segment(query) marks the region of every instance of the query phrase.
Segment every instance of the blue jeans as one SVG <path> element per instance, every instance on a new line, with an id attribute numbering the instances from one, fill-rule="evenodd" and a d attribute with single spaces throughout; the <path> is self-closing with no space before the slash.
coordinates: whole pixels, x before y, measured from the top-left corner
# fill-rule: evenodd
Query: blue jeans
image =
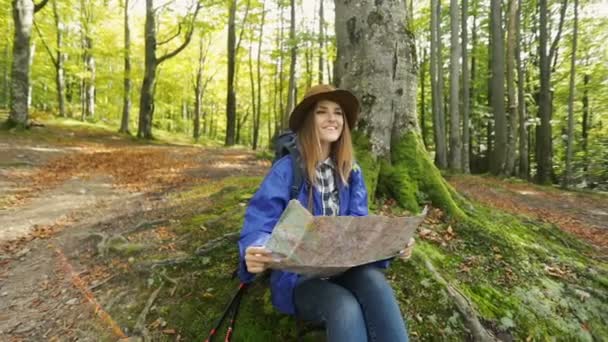
<path id="1" fill-rule="evenodd" d="M 409 341 L 405 324 L 393 291 L 381 270 L 374 265 L 364 265 L 352 268 L 340 275 L 328 279 L 310 278 L 300 277 L 295 287 L 294 298 L 297 318 L 308 321 L 325 323 L 327 338 L 327 342 L 384 341 L 388 342 Z"/>

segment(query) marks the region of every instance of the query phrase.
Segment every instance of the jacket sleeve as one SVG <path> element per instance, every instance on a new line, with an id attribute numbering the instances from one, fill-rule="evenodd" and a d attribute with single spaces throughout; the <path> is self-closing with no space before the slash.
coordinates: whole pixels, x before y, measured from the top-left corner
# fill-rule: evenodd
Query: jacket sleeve
<path id="1" fill-rule="evenodd" d="M 355 166 L 351 172 L 350 191 L 350 206 L 348 215 L 353 216 L 367 216 L 369 212 L 368 209 L 368 195 L 362 172 L 361 167 L 356 163 Z M 388 268 L 390 262 L 393 258 L 374 262 L 371 264 L 383 269 Z"/>
<path id="2" fill-rule="evenodd" d="M 269 239 L 273 229 L 288 203 L 290 198 L 291 172 L 291 161 L 287 158 L 283 158 L 274 165 L 261 184 L 259 188 L 250 201 L 246 210 L 243 226 L 238 243 L 240 256 L 239 271 L 238 269 L 239 278 L 244 282 L 251 282 L 255 275 L 247 271 L 244 257 L 246 249 L 250 246 L 263 246 Z"/>

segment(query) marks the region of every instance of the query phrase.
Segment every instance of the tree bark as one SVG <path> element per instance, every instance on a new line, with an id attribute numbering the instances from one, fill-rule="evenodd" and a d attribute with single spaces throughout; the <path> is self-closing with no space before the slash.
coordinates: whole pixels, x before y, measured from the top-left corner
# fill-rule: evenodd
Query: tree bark
<path id="1" fill-rule="evenodd" d="M 202 110 L 203 82 L 202 77 L 206 56 L 206 49 L 204 49 L 204 40 L 202 34 L 199 40 L 199 54 L 197 70 L 195 88 L 195 106 L 194 111 L 193 134 L 193 138 L 197 141 L 199 140 L 201 133 L 201 118 Z"/>
<path id="2" fill-rule="evenodd" d="M 130 122 L 131 102 L 131 90 L 132 86 L 131 77 L 131 41 L 130 34 L 129 11 L 129 0 L 125 0 L 123 12 L 124 18 L 124 77 L 123 82 L 124 86 L 123 93 L 123 106 L 121 124 L 119 132 L 128 134 L 130 131 L 129 126 Z"/>
<path id="3" fill-rule="evenodd" d="M 67 117 L 65 102 L 65 69 L 64 65 L 65 59 L 65 55 L 63 52 L 63 24 L 62 24 L 58 13 L 57 4 L 57 0 L 53 0 L 52 4 L 53 16 L 55 22 L 56 32 L 56 54 L 55 59 L 56 79 L 57 97 L 59 113 L 61 117 Z"/>
<path id="4" fill-rule="evenodd" d="M 426 54 L 426 49 L 423 49 L 422 54 L 422 59 L 420 65 L 420 80 L 421 92 L 420 90 L 421 97 L 420 101 L 421 133 L 422 140 L 425 147 L 428 147 L 427 135 L 426 116 L 426 98 L 425 94 L 426 70 L 426 64 L 428 64 Z"/>
<path id="5" fill-rule="evenodd" d="M 257 91 L 257 103 L 256 108 L 258 112 L 254 113 L 253 138 L 252 148 L 256 150 L 259 144 L 260 131 L 261 121 L 261 82 L 262 78 L 261 69 L 261 62 L 262 40 L 264 29 L 265 19 L 266 13 L 265 0 L 262 3 L 262 14 L 257 50 Z"/>
<path id="6" fill-rule="evenodd" d="M 590 125 L 589 104 L 589 99 L 588 90 L 590 79 L 590 75 L 585 72 L 583 79 L 583 84 L 582 109 L 583 113 L 582 124 L 582 145 L 581 147 L 584 153 L 584 164 L 583 162 L 584 177 L 586 177 L 586 173 L 588 169 L 588 133 Z"/>
<path id="7" fill-rule="evenodd" d="M 519 161 L 518 176 L 523 179 L 527 180 L 529 177 L 529 164 L 528 160 L 529 156 L 527 115 L 526 111 L 525 98 L 524 72 L 525 69 L 522 64 L 521 55 L 521 15 L 522 11 L 521 9 L 522 1 L 518 0 L 518 6 L 515 21 L 515 55 L 517 72 L 518 104 L 519 132 Z"/>
<path id="8" fill-rule="evenodd" d="M 540 72 L 539 111 L 539 116 L 541 120 L 540 126 L 537 130 L 537 135 L 536 139 L 537 147 L 537 181 L 541 184 L 548 184 L 552 182 L 552 129 L 550 121 L 552 115 L 552 111 L 550 87 L 550 57 L 547 53 L 548 36 L 547 27 L 547 15 L 548 11 L 547 4 L 547 0 L 539 0 L 539 14 L 540 19 L 539 26 L 539 66 Z"/>
<path id="9" fill-rule="evenodd" d="M 324 3 L 323 5 L 324 0 L 319 0 L 319 34 L 318 39 L 319 45 L 318 68 L 318 83 L 323 85 L 324 79 L 324 75 L 323 71 L 324 63 L 324 44 L 325 40 L 324 33 L 324 26 L 325 22 L 324 15 Z"/>
<path id="10" fill-rule="evenodd" d="M 469 153 L 470 147 L 469 142 L 470 138 L 469 121 L 469 115 L 470 105 L 469 101 L 470 91 L 470 82 L 471 84 L 468 62 L 468 0 L 462 0 L 462 11 L 461 15 L 462 27 L 461 31 L 462 45 L 462 114 L 463 118 L 462 131 L 462 171 L 465 173 L 470 173 L 470 166 Z"/>
<path id="11" fill-rule="evenodd" d="M 440 10 L 441 3 L 437 0 L 431 0 L 431 57 L 430 67 L 432 94 L 433 127 L 434 131 L 435 149 L 435 164 L 441 169 L 447 168 L 447 151 L 445 131 L 445 125 L 443 107 L 443 79 L 441 57 L 441 37 L 439 17 L 441 9 Z"/>
<path id="12" fill-rule="evenodd" d="M 82 32 L 83 36 L 83 59 L 85 75 L 83 79 L 84 94 L 82 113 L 81 119 L 89 118 L 93 118 L 95 114 L 95 75 L 96 77 L 95 59 L 92 52 L 93 50 L 93 40 L 91 36 L 91 31 L 93 11 L 90 3 L 83 0 L 80 3 Z"/>
<path id="13" fill-rule="evenodd" d="M 493 174 L 497 175 L 502 173 L 505 167 L 506 147 L 507 140 L 506 137 L 507 129 L 504 104 L 504 48 L 502 28 L 501 0 L 491 0 L 491 33 L 492 47 L 491 51 L 492 65 L 492 76 L 491 80 L 492 96 L 492 109 L 494 116 L 494 148 L 490 157 L 490 170 Z"/>
<path id="14" fill-rule="evenodd" d="M 228 74 L 227 77 L 227 98 L 226 109 L 227 121 L 225 143 L 226 146 L 231 146 L 235 144 L 236 106 L 236 97 L 234 88 L 236 49 L 236 32 L 235 27 L 236 5 L 236 0 L 231 0 L 229 6 L 228 37 L 228 63 L 227 70 Z"/>
<path id="15" fill-rule="evenodd" d="M 451 30 L 450 35 L 451 39 L 450 44 L 450 104 L 450 133 L 449 168 L 453 171 L 462 172 L 462 139 L 460 127 L 459 96 L 460 72 L 459 65 L 459 61 L 461 57 L 460 51 L 459 34 L 460 33 L 458 0 L 450 0 L 450 22 Z"/>
<path id="16" fill-rule="evenodd" d="M 509 4 L 507 38 L 507 83 L 508 105 L 508 126 L 507 143 L 506 160 L 503 174 L 507 176 L 511 176 L 515 170 L 515 163 L 517 159 L 517 134 L 518 130 L 517 123 L 517 114 L 518 102 L 516 96 L 515 73 L 515 49 L 517 36 L 516 29 L 516 24 L 518 12 L 518 0 L 510 0 Z"/>
<path id="17" fill-rule="evenodd" d="M 572 40 L 571 62 L 568 101 L 568 136 L 567 141 L 566 162 L 565 173 L 562 185 L 564 188 L 568 188 L 571 184 L 572 168 L 573 142 L 574 136 L 574 119 L 573 108 L 575 93 L 576 60 L 578 29 L 578 0 L 574 0 L 574 16 Z"/>
<path id="18" fill-rule="evenodd" d="M 29 74 L 30 62 L 30 40 L 34 17 L 34 3 L 29 0 L 12 0 L 12 10 L 14 26 L 13 53 L 11 75 L 11 104 L 9 117 L 8 121 L 10 126 L 15 126 L 26 127 L 28 118 L 29 87 L 30 85 Z"/>
<path id="19" fill-rule="evenodd" d="M 290 0 L 291 15 L 290 20 L 290 32 L 289 37 L 291 53 L 290 60 L 290 64 L 289 83 L 287 97 L 287 106 L 283 115 L 283 127 L 288 127 L 289 116 L 295 105 L 295 93 L 296 89 L 295 72 L 297 56 L 297 44 L 295 34 L 295 23 L 296 19 L 295 14 L 295 0 Z"/>

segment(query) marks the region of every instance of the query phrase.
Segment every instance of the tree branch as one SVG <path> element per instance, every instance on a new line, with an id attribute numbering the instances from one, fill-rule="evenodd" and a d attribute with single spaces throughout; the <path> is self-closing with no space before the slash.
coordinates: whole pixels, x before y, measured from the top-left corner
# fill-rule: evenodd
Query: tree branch
<path id="1" fill-rule="evenodd" d="M 556 56 L 556 52 L 558 47 L 559 39 L 560 41 L 564 21 L 568 0 L 563 0 L 562 5 L 560 9 L 560 18 L 558 26 L 558 30 L 555 38 L 550 47 L 549 54 L 549 61 L 551 61 Z M 555 62 L 552 64 L 555 65 Z"/>
<path id="2" fill-rule="evenodd" d="M 157 64 L 160 64 L 168 59 L 172 58 L 178 54 L 187 47 L 191 40 L 194 29 L 194 23 L 198 14 L 200 10 L 201 6 L 200 2 L 197 2 L 196 9 L 193 15 L 189 31 L 188 32 L 185 41 L 177 48 L 173 51 L 157 59 Z"/>
<path id="3" fill-rule="evenodd" d="M 49 0 L 42 0 L 39 4 L 35 4 L 34 11 L 34 13 L 36 13 L 41 10 L 41 9 L 45 7 Z"/>
<path id="4" fill-rule="evenodd" d="M 157 43 L 157 46 L 160 46 L 165 44 L 169 42 L 177 37 L 181 34 L 182 26 L 182 25 L 180 22 L 177 33 L 171 37 L 164 41 L 160 42 Z"/>
<path id="5" fill-rule="evenodd" d="M 50 57 L 55 68 L 58 68 L 58 62 L 55 58 L 52 51 L 51 52 L 50 48 L 46 42 L 43 35 L 36 22 L 35 20 L 34 22 L 34 26 L 44 46 Z"/>

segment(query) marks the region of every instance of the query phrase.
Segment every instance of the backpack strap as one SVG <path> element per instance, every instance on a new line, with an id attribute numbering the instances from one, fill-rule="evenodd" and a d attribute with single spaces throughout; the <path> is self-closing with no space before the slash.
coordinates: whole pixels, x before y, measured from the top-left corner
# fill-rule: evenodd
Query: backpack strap
<path id="1" fill-rule="evenodd" d="M 300 154 L 295 144 L 286 146 L 287 149 L 292 158 L 293 180 L 292 184 L 290 188 L 290 198 L 295 200 L 298 196 L 300 188 L 303 182 L 303 176 L 301 167 L 300 162 Z"/>

